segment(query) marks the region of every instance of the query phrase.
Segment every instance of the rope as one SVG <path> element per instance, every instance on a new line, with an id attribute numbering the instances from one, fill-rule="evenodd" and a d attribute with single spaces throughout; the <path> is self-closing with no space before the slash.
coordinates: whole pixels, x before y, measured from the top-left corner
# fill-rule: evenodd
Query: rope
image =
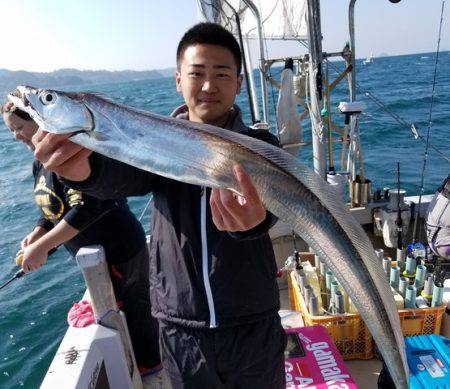
<path id="1" fill-rule="evenodd" d="M 147 210 L 153 199 L 153 194 L 150 194 L 150 197 L 143 210 L 141 213 L 140 217 L 138 219 L 140 223 L 145 214 Z"/>

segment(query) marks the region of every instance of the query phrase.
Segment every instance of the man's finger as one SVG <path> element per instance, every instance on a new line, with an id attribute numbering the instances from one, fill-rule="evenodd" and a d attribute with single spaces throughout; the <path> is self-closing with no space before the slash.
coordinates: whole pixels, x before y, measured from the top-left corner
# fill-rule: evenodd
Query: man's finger
<path id="1" fill-rule="evenodd" d="M 49 133 L 41 129 L 40 128 L 32 139 L 34 145 L 36 149 L 35 153 L 39 158 L 40 154 L 47 154 L 52 152 L 65 142 L 67 142 L 71 134 L 61 134 L 63 135 Z"/>
<path id="2" fill-rule="evenodd" d="M 218 196 L 218 190 L 214 188 L 211 192 L 210 201 L 210 205 L 212 218 L 215 225 L 217 229 L 221 231 L 225 230 L 224 222 L 223 221 L 222 216 L 216 204 Z"/>
<path id="3" fill-rule="evenodd" d="M 38 128 L 38 129 L 34 135 L 33 134 L 32 141 L 34 145 L 35 143 L 35 147 L 48 133 L 46 131 L 40 128 Z"/>
<path id="4" fill-rule="evenodd" d="M 220 220 L 219 226 L 217 226 L 219 230 L 223 230 L 232 232 L 238 230 L 239 226 L 236 222 L 235 217 L 227 211 L 222 202 L 221 197 L 221 190 L 216 190 L 216 193 L 213 198 L 214 202 L 213 201 L 214 211 Z"/>
<path id="5" fill-rule="evenodd" d="M 75 156 L 81 152 L 86 149 L 70 141 L 66 141 L 58 146 L 51 154 L 46 160 L 43 164 L 45 168 L 54 168 L 59 166 L 64 163 L 68 162 Z M 81 154 L 85 156 L 85 153 Z"/>
<path id="6" fill-rule="evenodd" d="M 236 218 L 238 211 L 236 208 L 236 201 L 232 194 L 229 190 L 223 189 L 218 189 L 218 195 L 219 193 L 217 204 L 220 211 L 223 219 L 228 231 L 231 231 L 230 228 L 234 229 L 239 227 Z"/>
<path id="7" fill-rule="evenodd" d="M 240 165 L 235 165 L 233 169 L 234 169 L 234 173 L 240 187 L 241 193 L 245 197 L 247 201 L 255 201 L 260 202 L 260 198 L 252 179 Z"/>
<path id="8" fill-rule="evenodd" d="M 220 203 L 223 208 L 223 216 L 231 223 L 234 228 L 242 229 L 245 226 L 239 221 L 246 217 L 246 209 L 240 205 L 238 200 L 235 196 L 235 194 L 228 190 L 219 190 L 220 199 Z"/>

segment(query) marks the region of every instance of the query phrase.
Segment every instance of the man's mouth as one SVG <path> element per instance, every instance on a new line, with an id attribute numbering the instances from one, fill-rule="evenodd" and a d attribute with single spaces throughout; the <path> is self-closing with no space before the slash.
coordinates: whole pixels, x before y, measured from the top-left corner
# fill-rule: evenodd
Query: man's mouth
<path id="1" fill-rule="evenodd" d="M 200 102 L 203 103 L 210 104 L 214 103 L 218 103 L 221 101 L 217 99 L 212 99 L 206 98 L 208 99 L 200 99 Z"/>

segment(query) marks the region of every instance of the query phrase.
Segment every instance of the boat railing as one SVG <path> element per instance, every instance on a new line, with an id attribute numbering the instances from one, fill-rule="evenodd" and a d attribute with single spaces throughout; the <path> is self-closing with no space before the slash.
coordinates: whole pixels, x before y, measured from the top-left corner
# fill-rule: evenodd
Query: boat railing
<path id="1" fill-rule="evenodd" d="M 131 381 L 134 389 L 142 388 L 142 382 L 138 371 L 124 314 L 119 309 L 114 294 L 113 286 L 110 277 L 107 266 L 105 254 L 103 247 L 99 245 L 82 247 L 76 255 L 76 260 L 81 269 L 90 297 L 96 323 L 105 327 L 118 331 L 124 348 L 126 360 Z"/>

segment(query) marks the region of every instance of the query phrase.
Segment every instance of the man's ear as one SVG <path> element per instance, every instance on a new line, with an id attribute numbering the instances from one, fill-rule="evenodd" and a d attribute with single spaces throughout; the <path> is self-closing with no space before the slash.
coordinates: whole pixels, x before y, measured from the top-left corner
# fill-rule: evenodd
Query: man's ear
<path id="1" fill-rule="evenodd" d="M 178 92 L 182 92 L 181 85 L 181 75 L 179 71 L 176 71 L 176 89 Z"/>
<path id="2" fill-rule="evenodd" d="M 240 94 L 241 92 L 242 84 L 243 80 L 243 76 L 242 74 L 238 76 L 237 83 L 237 89 L 236 94 Z"/>

